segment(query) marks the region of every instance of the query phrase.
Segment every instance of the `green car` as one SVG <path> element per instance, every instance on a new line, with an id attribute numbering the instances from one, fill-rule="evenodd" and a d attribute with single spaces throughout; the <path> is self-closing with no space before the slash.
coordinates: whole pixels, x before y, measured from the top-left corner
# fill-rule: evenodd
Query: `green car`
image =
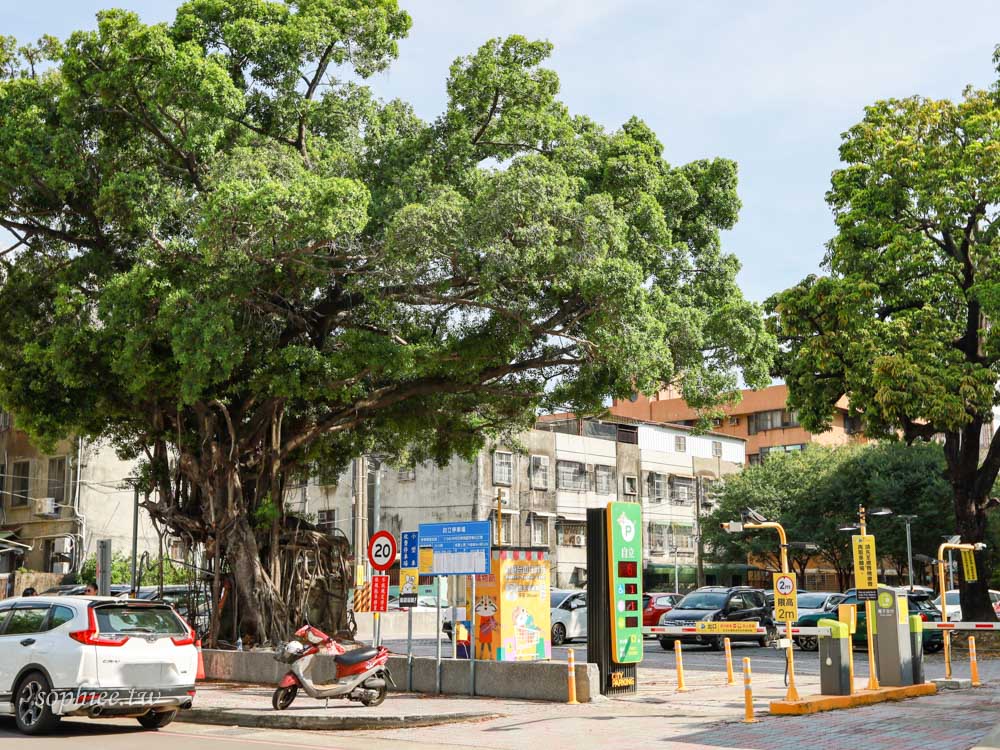
<path id="1" fill-rule="evenodd" d="M 929 594 L 922 592 L 908 592 L 909 613 L 918 615 L 926 622 L 937 622 L 941 620 L 941 614 L 931 602 Z M 846 592 L 846 598 L 839 603 L 857 605 L 857 624 L 856 631 L 852 639 L 853 646 L 867 647 L 866 615 L 864 603 L 859 601 L 853 588 Z M 925 653 L 934 653 L 943 650 L 943 632 L 939 630 L 925 630 L 923 632 L 923 646 Z M 805 615 L 799 618 L 792 627 L 816 627 L 820 619 L 837 619 L 837 610 L 834 606 L 830 611 Z M 794 636 L 793 640 L 803 651 L 818 651 L 817 636 Z"/>

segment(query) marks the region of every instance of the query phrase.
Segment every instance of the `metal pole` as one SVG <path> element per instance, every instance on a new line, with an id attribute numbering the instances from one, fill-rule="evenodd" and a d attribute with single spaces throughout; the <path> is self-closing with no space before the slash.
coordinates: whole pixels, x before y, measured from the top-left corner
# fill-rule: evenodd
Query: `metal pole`
<path id="1" fill-rule="evenodd" d="M 470 685 L 470 695 L 476 696 L 476 685 L 475 681 L 476 671 L 476 640 L 475 613 L 476 591 L 476 574 L 471 575 L 471 599 L 467 602 L 468 618 L 470 623 L 469 634 Z"/>
<path id="2" fill-rule="evenodd" d="M 877 673 L 877 666 L 874 651 L 874 636 L 873 632 L 875 612 L 874 602 L 865 600 L 868 667 L 869 674 L 867 686 L 867 690 L 877 690 L 880 686 Z M 867 518 L 864 506 L 859 506 L 859 523 L 861 536 L 867 536 Z"/>
<path id="3" fill-rule="evenodd" d="M 457 611 L 458 576 L 452 576 L 450 580 L 451 615 L 452 627 L 452 659 L 457 659 L 458 628 Z"/>
<path id="4" fill-rule="evenodd" d="M 701 516 L 702 498 L 704 490 L 704 477 L 699 476 L 696 481 L 696 511 L 695 518 L 696 552 L 696 585 L 701 588 L 704 584 L 703 545 L 701 531 Z"/>
<path id="5" fill-rule="evenodd" d="M 407 685 L 408 692 L 412 692 L 413 668 L 413 654 L 412 645 L 413 623 L 413 607 L 407 607 L 407 668 L 408 672 Z"/>
<path id="6" fill-rule="evenodd" d="M 377 533 L 381 528 L 381 470 L 382 466 L 380 461 L 375 461 L 375 467 L 373 508 L 374 514 L 374 528 Z"/>
<path id="7" fill-rule="evenodd" d="M 953 553 L 951 549 L 949 549 L 948 554 L 949 571 L 948 575 L 949 585 L 949 590 L 954 590 L 955 586 L 954 579 L 954 568 Z M 945 606 L 944 599 L 943 601 L 943 606 Z"/>
<path id="8" fill-rule="evenodd" d="M 137 576 L 137 552 L 138 530 L 139 498 L 139 489 L 137 485 L 134 489 L 133 523 L 132 532 L 132 546 L 131 569 L 130 594 L 133 598 L 137 596 L 138 583 Z"/>
<path id="9" fill-rule="evenodd" d="M 440 586 L 441 576 L 435 577 L 436 589 L 436 656 L 435 679 L 435 692 L 440 694 L 441 690 L 441 665 L 442 655 L 441 632 L 441 599 Z"/>
<path id="10" fill-rule="evenodd" d="M 679 573 L 678 552 L 678 548 L 675 537 L 673 546 L 674 558 L 675 592 L 680 593 Z"/>
<path id="11" fill-rule="evenodd" d="M 906 535 L 908 566 L 908 581 L 910 590 L 912 591 L 914 586 L 913 573 L 912 542 L 911 544 L 911 525 L 912 519 L 908 517 L 903 520 L 905 521 Z"/>

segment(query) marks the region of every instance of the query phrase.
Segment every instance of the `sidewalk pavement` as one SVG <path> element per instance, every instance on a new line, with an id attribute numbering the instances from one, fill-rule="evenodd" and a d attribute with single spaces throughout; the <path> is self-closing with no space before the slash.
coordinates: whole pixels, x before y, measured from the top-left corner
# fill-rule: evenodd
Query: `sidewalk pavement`
<path id="1" fill-rule="evenodd" d="M 880 750 L 910 750 L 917 747 L 932 747 L 936 750 L 965 750 L 986 740 L 998 720 L 1000 681 L 975 690 L 947 691 L 936 696 L 802 717 L 772 717 L 765 710 L 770 700 L 784 696 L 782 675 L 754 675 L 754 696 L 759 724 L 743 724 L 743 691 L 739 673 L 736 686 L 725 687 L 725 675 L 714 671 L 687 671 L 688 692 L 678 694 L 672 672 L 656 670 L 634 695 L 575 706 L 548 703 L 460 697 L 435 697 L 391 693 L 382 706 L 371 709 L 341 701 L 331 701 L 330 708 L 300 695 L 290 709 L 280 714 L 311 716 L 407 716 L 419 720 L 420 716 L 486 714 L 477 719 L 435 726 L 408 724 L 406 728 L 338 732 L 332 740 L 329 733 L 235 729 L 228 720 L 225 726 L 186 728 L 209 737 L 284 737 L 289 744 L 332 744 L 345 750 L 384 748 L 422 750 L 445 747 L 451 750 L 540 750 L 544 748 L 569 747 L 585 750 L 615 746 L 638 750 L 707 750 L 724 747 L 734 750 L 835 750 L 862 745 Z M 277 715 L 270 707 L 271 686 L 241 686 L 201 684 L 195 706 L 199 709 L 229 717 L 238 712 L 256 716 Z M 797 685 L 802 695 L 818 692 L 817 678 L 803 678 Z M 1000 743 L 980 747 L 1000 747 Z"/>

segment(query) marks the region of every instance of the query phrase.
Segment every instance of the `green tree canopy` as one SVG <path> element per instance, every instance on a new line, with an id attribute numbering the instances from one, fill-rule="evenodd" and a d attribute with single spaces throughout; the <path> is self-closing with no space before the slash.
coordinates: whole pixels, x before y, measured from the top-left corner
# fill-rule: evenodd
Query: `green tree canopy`
<path id="1" fill-rule="evenodd" d="M 788 557 L 803 580 L 807 566 L 815 567 L 818 560 L 837 571 L 841 591 L 853 584 L 851 535 L 838 529 L 856 522 L 859 504 L 872 508 L 888 507 L 895 515 L 870 519 L 868 531 L 876 536 L 879 558 L 890 560 L 897 571 L 905 570 L 907 563 L 905 527 L 900 514 L 918 515 L 911 528 L 913 551 L 935 557 L 942 535 L 954 526 L 950 486 L 945 478 L 946 465 L 941 445 L 924 443 L 908 446 L 897 441 L 868 446 L 811 447 L 799 452 L 771 454 L 763 463 L 727 479 L 719 491 L 718 504 L 704 523 L 704 538 L 712 554 L 724 562 L 745 562 L 749 556 L 766 563 L 772 571 L 780 570 L 778 539 L 774 532 L 756 531 L 738 535 L 725 533 L 720 527 L 722 522 L 740 519 L 740 509 L 750 507 L 784 526 L 791 542 L 809 542 L 819 546 L 816 553 L 792 549 Z"/>
<path id="2" fill-rule="evenodd" d="M 730 396 L 740 378 L 753 386 L 765 383 L 775 345 L 757 306 L 744 299 L 736 284 L 737 261 L 721 249 L 720 234 L 737 220 L 736 164 L 721 158 L 670 166 L 654 133 L 638 118 L 610 131 L 558 101 L 558 77 L 542 65 L 552 46 L 517 36 L 492 40 L 450 68 L 447 109 L 431 122 L 421 121 L 406 102 L 378 100 L 362 81 L 390 64 L 411 20 L 392 0 L 189 0 L 171 24 L 145 25 L 132 12 L 103 11 L 94 30 L 18 49 L 11 40 L 0 47 L 0 224 L 15 237 L 0 266 L 0 399 L 35 437 L 49 440 L 71 432 L 112 438 L 124 454 L 145 457 L 153 516 L 228 561 L 237 579 L 246 633 L 279 637 L 290 615 L 277 553 L 285 476 L 318 465 L 334 470 L 361 453 L 376 450 L 391 458 L 440 460 L 477 451 L 487 433 L 529 425 L 539 408 L 599 412 L 605 400 L 677 381 L 692 404 L 710 405 Z"/>
<path id="3" fill-rule="evenodd" d="M 1000 332 L 990 324 L 1000 316 L 1000 112 L 994 93 L 968 89 L 960 102 L 920 98 L 880 101 L 867 108 L 864 119 L 844 134 L 840 154 L 845 166 L 834 172 L 828 198 L 839 231 L 828 245 L 825 276 L 812 276 L 772 298 L 774 328 L 788 349 L 778 368 L 790 387 L 789 403 L 809 430 L 828 429 L 836 400 L 846 394 L 869 436 L 902 435 L 908 442 L 942 435 L 958 530 L 966 542 L 981 542 L 985 539 L 990 493 L 1000 469 L 1000 436 L 981 449 L 983 427 L 992 423 L 993 407 L 1000 404 Z M 963 587 L 963 611 L 978 618 L 994 619 L 986 590 L 988 570 L 977 585 Z"/>

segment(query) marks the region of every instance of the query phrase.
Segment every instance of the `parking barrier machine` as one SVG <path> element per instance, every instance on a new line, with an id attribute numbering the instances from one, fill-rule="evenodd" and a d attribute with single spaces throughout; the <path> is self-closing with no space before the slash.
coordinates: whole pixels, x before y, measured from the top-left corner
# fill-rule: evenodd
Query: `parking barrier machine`
<path id="1" fill-rule="evenodd" d="M 821 695 L 848 695 L 852 694 L 850 662 L 852 645 L 848 624 L 833 619 L 822 619 L 817 624 L 821 630 L 818 637 L 821 685 Z"/>
<path id="2" fill-rule="evenodd" d="M 907 594 L 898 592 L 888 587 L 880 587 L 875 605 L 875 632 L 877 671 L 880 683 L 885 686 L 900 687 L 913 684 L 913 671 L 911 645 L 910 624 Z"/>

